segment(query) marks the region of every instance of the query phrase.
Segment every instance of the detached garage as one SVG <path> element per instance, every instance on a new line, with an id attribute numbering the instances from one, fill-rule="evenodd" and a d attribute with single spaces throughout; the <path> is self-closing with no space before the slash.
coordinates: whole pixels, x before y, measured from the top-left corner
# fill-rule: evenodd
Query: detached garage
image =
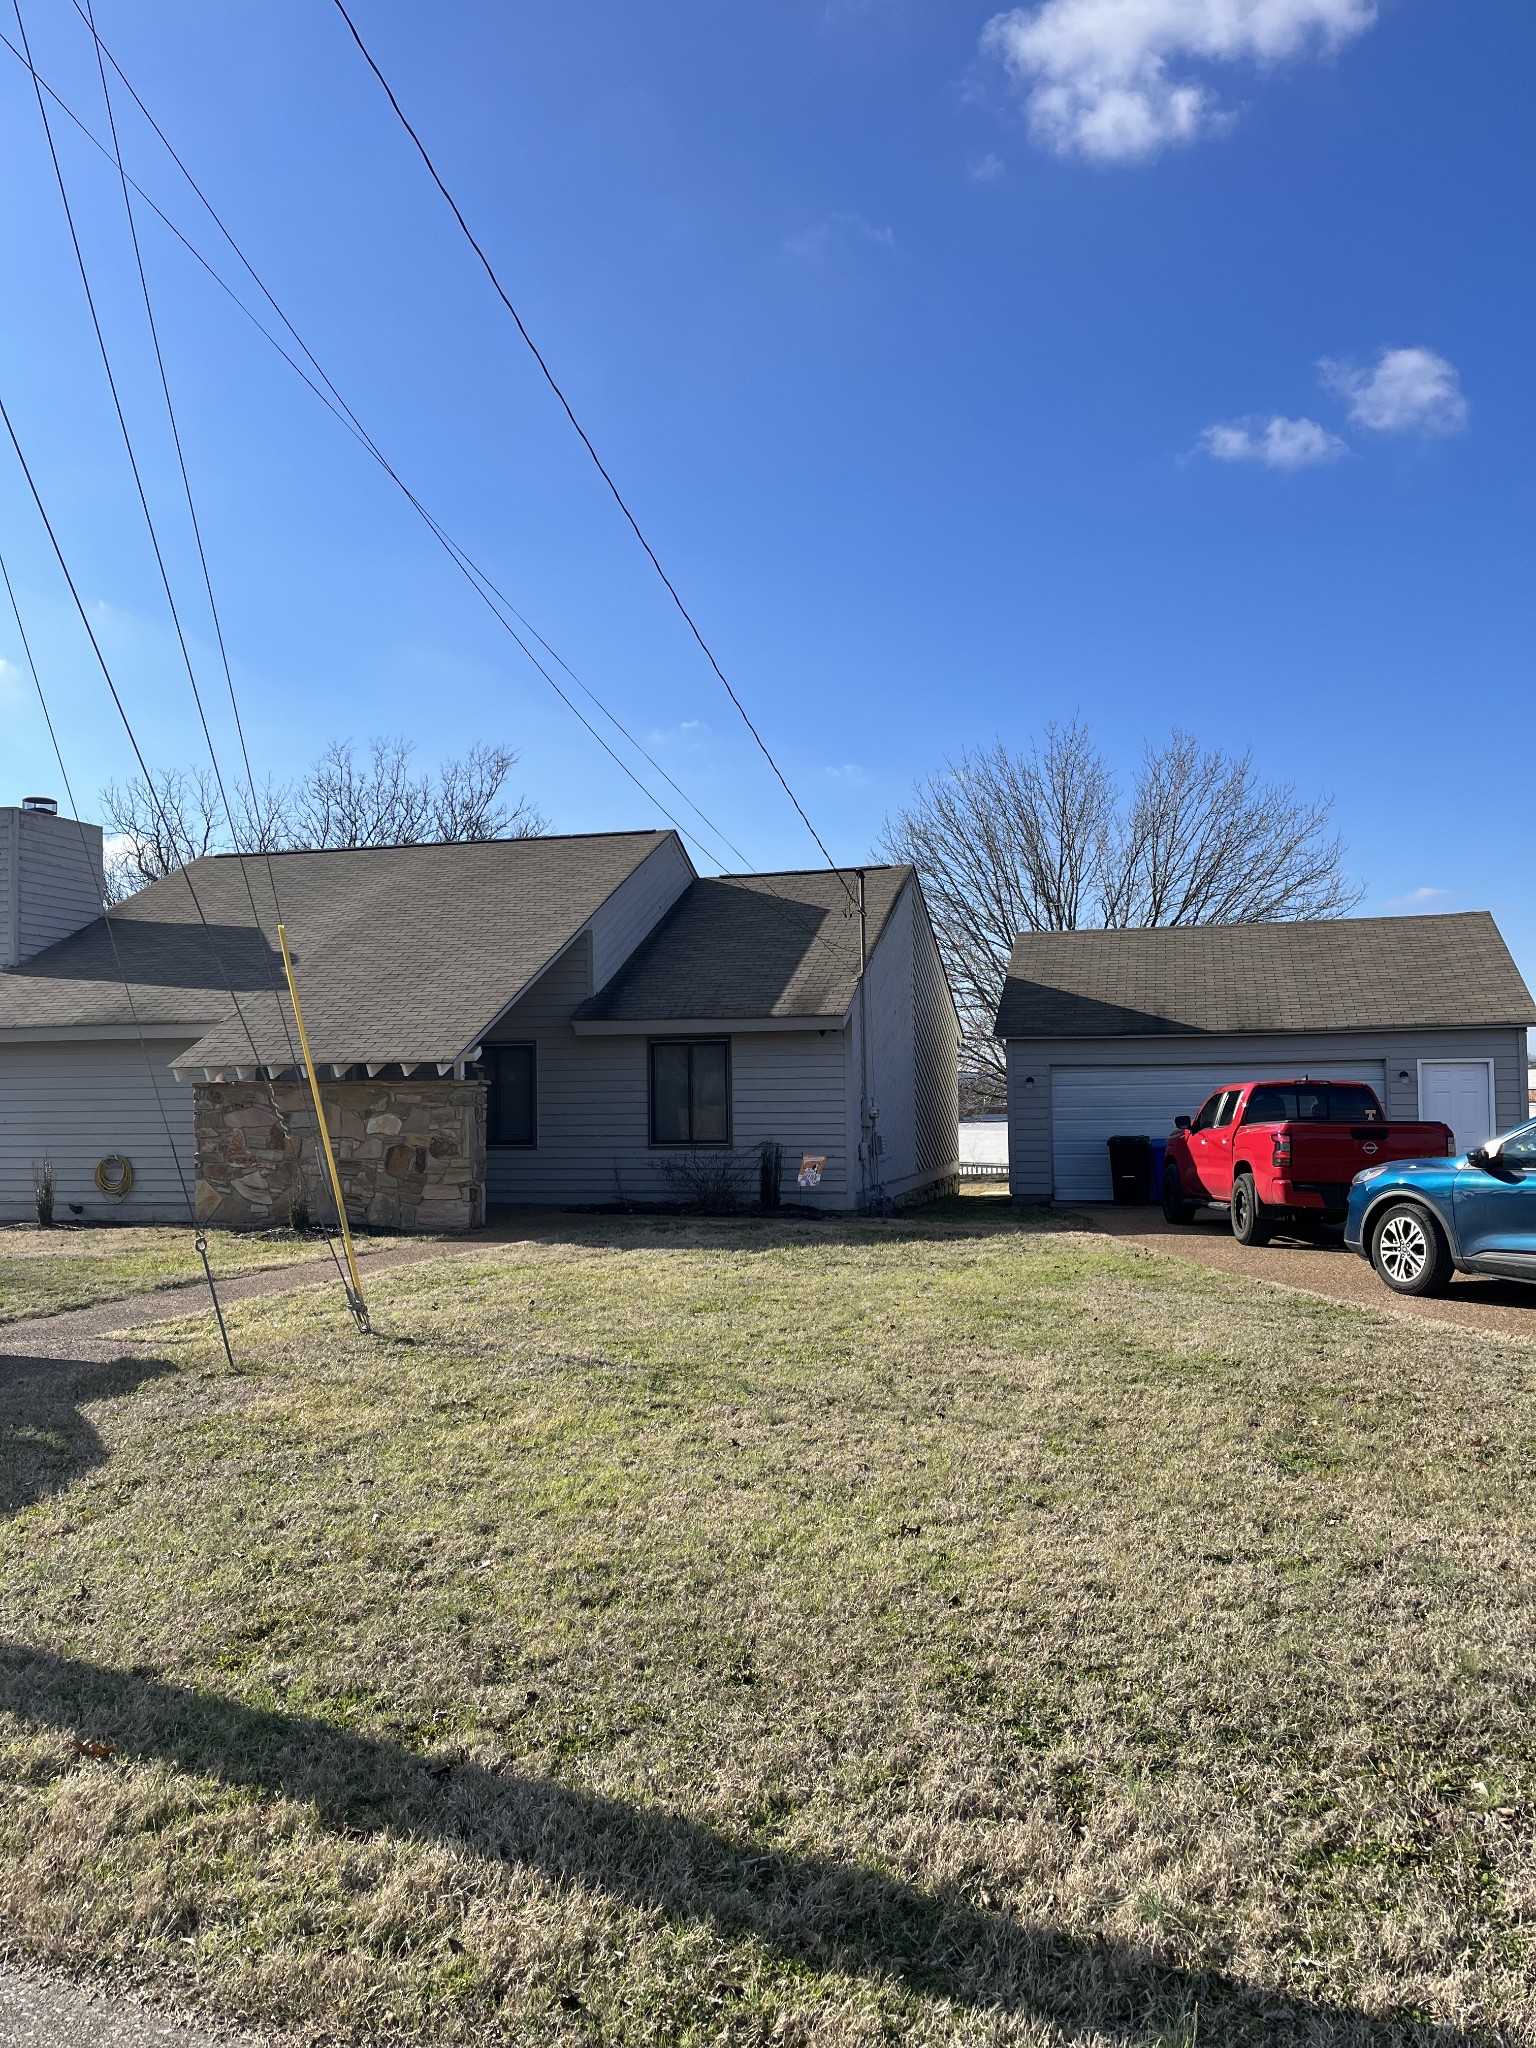
<path id="1" fill-rule="evenodd" d="M 1111 1200 L 1107 1139 L 1118 1134 L 1164 1139 L 1180 1114 L 1193 1115 L 1217 1088 L 1251 1079 L 1307 1076 L 1366 1082 L 1395 1119 L 1437 1118 L 1451 1124 L 1462 1150 L 1527 1118 L 1526 1029 L 1536 1021 L 1536 1007 L 1489 913 L 1147 930 L 1026 934 L 1015 945 L 995 1027 L 1007 1051 L 1010 1183 L 1015 1200 L 1087 1202 Z"/>

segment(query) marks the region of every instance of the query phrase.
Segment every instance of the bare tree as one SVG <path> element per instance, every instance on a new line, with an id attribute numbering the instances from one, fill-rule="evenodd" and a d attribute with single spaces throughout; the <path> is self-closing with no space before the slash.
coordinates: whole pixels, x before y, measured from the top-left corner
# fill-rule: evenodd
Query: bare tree
<path id="1" fill-rule="evenodd" d="M 441 769 L 432 797 L 432 837 L 443 842 L 539 836 L 548 829 L 548 821 L 525 795 L 510 804 L 502 800 L 502 791 L 518 756 L 512 749 L 481 743 L 472 747 L 462 759 L 450 761 Z"/>
<path id="2" fill-rule="evenodd" d="M 362 760 L 350 740 L 332 742 L 316 762 L 289 784 L 268 778 L 253 789 L 225 783 L 232 817 L 209 770 L 169 770 L 105 789 L 103 815 L 112 836 L 107 895 L 112 903 L 206 853 L 224 850 L 251 852 L 392 845 L 539 836 L 549 823 L 527 796 L 507 797 L 503 792 L 519 754 L 506 746 L 478 744 L 432 773 L 412 771 L 412 744 L 401 737 L 372 740 Z"/>
<path id="3" fill-rule="evenodd" d="M 962 1018 L 962 1101 L 967 1108 L 1000 1106 L 1005 1097 L 1005 1059 L 990 1030 L 1014 942 L 1025 931 L 1249 922 L 1342 916 L 1361 896 L 1344 871 L 1342 843 L 1328 831 L 1331 801 L 1299 798 L 1293 786 L 1264 784 L 1248 756 L 1201 748 L 1190 734 L 1176 729 L 1162 747 L 1150 746 L 1125 798 L 1083 723 L 1048 726 L 1043 745 L 1019 756 L 1000 743 L 968 753 L 917 788 L 913 802 L 886 822 L 880 851 L 918 867 Z"/>
<path id="4" fill-rule="evenodd" d="M 219 847 L 225 823 L 215 780 L 207 769 L 190 771 L 171 770 L 154 777 L 153 787 L 142 778 L 107 786 L 102 795 L 103 817 L 107 828 L 106 901 L 114 903 Z"/>

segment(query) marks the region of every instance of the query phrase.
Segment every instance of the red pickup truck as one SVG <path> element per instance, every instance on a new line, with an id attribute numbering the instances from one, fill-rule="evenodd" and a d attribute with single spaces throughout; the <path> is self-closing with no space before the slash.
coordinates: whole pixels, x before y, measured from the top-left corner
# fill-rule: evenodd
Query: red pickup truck
<path id="1" fill-rule="evenodd" d="M 1457 1147 L 1449 1127 L 1442 1122 L 1389 1123 L 1374 1091 L 1361 1083 L 1307 1079 L 1248 1082 L 1216 1091 L 1195 1117 L 1180 1116 L 1166 1146 L 1162 1194 L 1163 1213 L 1170 1222 L 1188 1222 L 1200 1204 L 1228 1206 L 1235 1237 L 1245 1244 L 1260 1245 L 1282 1224 L 1341 1224 L 1345 1217 L 1350 1182 L 1364 1168 L 1403 1159 L 1453 1155 Z"/>

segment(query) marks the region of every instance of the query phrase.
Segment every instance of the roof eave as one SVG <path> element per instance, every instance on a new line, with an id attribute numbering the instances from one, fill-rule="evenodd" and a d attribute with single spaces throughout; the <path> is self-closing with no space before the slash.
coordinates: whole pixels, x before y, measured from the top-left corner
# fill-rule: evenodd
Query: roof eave
<path id="1" fill-rule="evenodd" d="M 576 1035 L 609 1037 L 672 1036 L 724 1036 L 744 1033 L 823 1032 L 847 1028 L 849 1009 L 836 1012 L 781 1016 L 593 1018 L 573 1020 L 572 1029 Z"/>

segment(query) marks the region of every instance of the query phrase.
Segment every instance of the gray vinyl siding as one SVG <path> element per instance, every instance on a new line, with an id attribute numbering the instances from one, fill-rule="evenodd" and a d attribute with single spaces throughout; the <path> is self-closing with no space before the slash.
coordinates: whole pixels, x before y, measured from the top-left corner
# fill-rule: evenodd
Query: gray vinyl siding
<path id="1" fill-rule="evenodd" d="M 584 934 L 502 1018 L 486 1042 L 532 1042 L 536 1048 L 537 1145 L 490 1148 L 487 1199 L 497 1203 L 603 1203 L 618 1200 L 667 1200 L 674 1193 L 658 1169 L 671 1152 L 649 1146 L 648 1037 L 576 1036 L 570 1016 L 589 991 L 590 940 Z M 847 1052 L 843 1032 L 731 1033 L 732 1146 L 745 1152 L 769 1137 L 784 1145 L 786 1195 L 792 1194 L 802 1151 L 825 1153 L 829 1162 L 821 1199 L 836 1207 L 847 1202 L 849 1183 L 845 1074 Z"/>
<path id="2" fill-rule="evenodd" d="M 613 893 L 592 917 L 592 987 L 588 993 L 600 991 L 696 876 L 680 842 L 670 835 Z"/>
<path id="3" fill-rule="evenodd" d="M 883 1142 L 878 1177 L 887 1197 L 898 1198 L 956 1171 L 958 1152 L 957 1023 L 919 888 L 909 881 L 895 903 L 868 964 L 865 987 L 870 1049 L 868 1082 L 871 1099 L 879 1109 L 878 1134 Z M 851 1138 L 857 1159 L 860 1003 L 854 1000 L 850 1034 Z"/>
<path id="4" fill-rule="evenodd" d="M 1418 1117 L 1418 1061 L 1428 1059 L 1493 1059 L 1498 1126 L 1506 1129 L 1527 1116 L 1526 1037 L 1524 1029 L 1473 1029 L 1455 1031 L 1353 1032 L 1253 1035 L 1184 1035 L 1137 1039 L 1009 1040 L 1007 1044 L 1010 1184 L 1015 1200 L 1047 1200 L 1052 1194 L 1051 1069 L 1097 1065 L 1131 1067 L 1230 1064 L 1233 1081 L 1302 1072 L 1324 1076 L 1329 1062 L 1384 1061 L 1387 1080 L 1387 1114 L 1394 1121 L 1413 1121 Z"/>
<path id="5" fill-rule="evenodd" d="M 30 1220 L 34 1216 L 32 1162 L 51 1158 L 56 1178 L 56 1215 L 61 1222 L 73 1220 L 68 1204 L 80 1203 L 85 1221 L 120 1223 L 186 1222 L 189 1214 L 164 1126 L 169 1123 L 189 1191 L 193 1184 L 193 1097 L 190 1085 L 178 1083 L 167 1066 L 192 1040 L 149 1040 L 150 1068 L 135 1039 L 98 1042 L 0 1043 L 0 1221 Z M 128 1158 L 135 1172 L 132 1192 L 120 1202 L 103 1197 L 93 1182 L 97 1163 L 113 1152 Z"/>
<path id="6" fill-rule="evenodd" d="M 910 1184 L 915 1174 L 916 1142 L 913 1059 L 912 890 L 902 888 L 867 964 L 864 1003 L 855 1000 L 852 1046 L 855 1062 L 855 1130 L 857 1134 L 858 1084 L 864 1077 L 857 1064 L 860 1022 L 867 1016 L 869 1043 L 867 1082 L 870 1099 L 878 1112 L 876 1130 L 882 1146 L 871 1180 L 876 1181 L 892 1197 Z"/>
<path id="7" fill-rule="evenodd" d="M 102 915 L 102 828 L 66 818 L 9 808 L 0 810 L 0 968 L 16 965 Z"/>
<path id="8" fill-rule="evenodd" d="M 958 1070 L 959 1028 L 957 1014 L 920 888 L 914 882 L 910 892 L 913 896 L 914 1084 L 916 1111 L 916 1172 L 921 1180 L 948 1177 L 958 1166 Z"/>

